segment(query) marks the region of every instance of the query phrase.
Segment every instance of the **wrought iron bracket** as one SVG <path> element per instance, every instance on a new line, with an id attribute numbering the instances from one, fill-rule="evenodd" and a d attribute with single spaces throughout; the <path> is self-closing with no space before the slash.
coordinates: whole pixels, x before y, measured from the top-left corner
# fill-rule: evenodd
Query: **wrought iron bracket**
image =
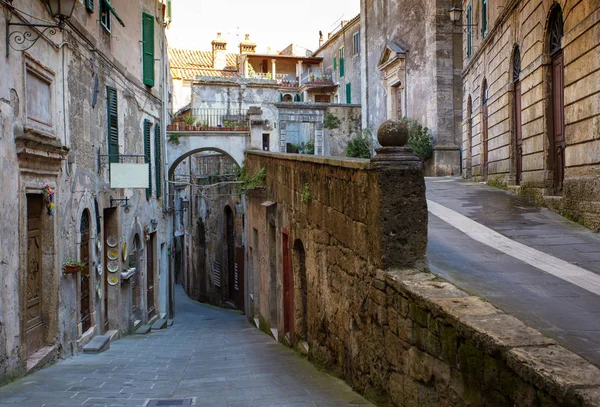
<path id="1" fill-rule="evenodd" d="M 111 195 L 109 198 L 110 208 L 113 208 L 113 203 L 117 203 L 118 204 L 117 206 L 129 207 L 129 199 L 128 197 L 124 198 L 113 198 Z M 119 204 L 124 201 L 124 205 Z"/>
<path id="2" fill-rule="evenodd" d="M 6 57 L 9 57 L 9 49 L 11 48 L 16 51 L 25 51 L 33 47 L 38 40 L 42 37 L 56 45 L 56 43 L 49 38 L 48 35 L 52 36 L 56 34 L 58 30 L 63 31 L 66 22 L 62 19 L 56 24 L 35 24 L 27 22 L 23 23 L 11 22 L 13 14 L 11 9 L 5 9 L 7 16 L 7 21 L 5 25 Z M 19 27 L 12 30 L 11 32 L 11 27 Z"/>

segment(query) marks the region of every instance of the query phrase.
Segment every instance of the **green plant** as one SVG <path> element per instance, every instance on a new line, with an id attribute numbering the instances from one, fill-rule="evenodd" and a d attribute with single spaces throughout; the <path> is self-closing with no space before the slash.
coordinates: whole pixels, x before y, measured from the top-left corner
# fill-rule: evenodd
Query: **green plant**
<path id="1" fill-rule="evenodd" d="M 270 79 L 268 80 L 272 79 L 272 75 L 270 72 L 266 74 L 266 79 Z"/>
<path id="2" fill-rule="evenodd" d="M 86 266 L 86 263 L 79 261 L 71 260 L 67 260 L 66 262 L 65 260 L 64 266 L 77 267 L 78 267 L 82 268 Z"/>
<path id="3" fill-rule="evenodd" d="M 367 159 L 371 158 L 372 154 L 372 134 L 371 130 L 367 128 L 356 134 L 351 138 L 348 144 L 346 153 L 347 157 L 362 158 Z"/>
<path id="4" fill-rule="evenodd" d="M 193 126 L 196 124 L 197 118 L 191 114 L 186 114 L 188 115 L 184 115 L 183 118 L 184 123 L 188 125 Z"/>
<path id="5" fill-rule="evenodd" d="M 312 200 L 312 196 L 309 185 L 308 183 L 305 183 L 301 197 L 301 202 L 305 202 L 307 203 L 311 201 Z"/>
<path id="6" fill-rule="evenodd" d="M 241 181 L 240 190 L 240 195 L 244 193 L 249 190 L 258 188 L 260 186 L 264 186 L 266 178 L 266 169 L 262 168 L 253 176 L 249 176 L 245 161 L 240 169 L 237 172 L 237 177 L 238 181 Z"/>
<path id="7" fill-rule="evenodd" d="M 170 142 L 174 144 L 179 145 L 180 143 L 179 139 L 180 135 L 181 134 L 175 133 L 170 133 L 169 135 L 168 142 Z"/>
<path id="8" fill-rule="evenodd" d="M 252 65 L 250 64 L 248 64 L 248 76 L 249 78 L 253 78 L 256 77 L 256 73 Z"/>
<path id="9" fill-rule="evenodd" d="M 414 154 L 418 156 L 423 162 L 432 157 L 433 153 L 433 138 L 429 132 L 428 128 L 421 125 L 418 121 L 404 117 L 402 120 L 408 127 L 409 137 L 407 144 L 408 147 L 412 148 Z"/>
<path id="10" fill-rule="evenodd" d="M 341 120 L 339 118 L 332 114 L 328 112 L 326 112 L 324 118 L 324 127 L 328 129 L 334 129 L 339 128 L 341 124 Z"/>

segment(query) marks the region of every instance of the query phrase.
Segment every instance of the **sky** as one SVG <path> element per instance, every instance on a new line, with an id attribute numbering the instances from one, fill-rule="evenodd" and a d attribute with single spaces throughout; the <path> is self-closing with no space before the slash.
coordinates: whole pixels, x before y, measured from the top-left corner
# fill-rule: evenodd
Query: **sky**
<path id="1" fill-rule="evenodd" d="M 257 43 L 259 52 L 267 52 L 267 46 L 271 47 L 271 51 L 281 50 L 293 43 L 314 51 L 318 48 L 319 30 L 323 32 L 324 38 L 327 39 L 327 33 L 334 30 L 341 20 L 350 20 L 360 12 L 360 0 L 172 0 L 172 21 L 168 35 L 169 47 L 176 48 L 210 50 L 212 41 L 220 31 L 228 41 L 228 51 L 237 52 L 239 42 L 244 39 L 245 34 L 250 34 L 250 40 Z"/>

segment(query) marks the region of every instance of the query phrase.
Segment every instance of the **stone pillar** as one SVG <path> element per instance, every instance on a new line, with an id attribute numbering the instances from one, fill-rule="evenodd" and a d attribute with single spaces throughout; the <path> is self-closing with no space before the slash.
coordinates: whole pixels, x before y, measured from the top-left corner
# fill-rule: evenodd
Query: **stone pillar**
<path id="1" fill-rule="evenodd" d="M 297 75 L 298 81 L 299 83 L 302 73 L 302 61 L 298 61 L 297 66 Z"/>
<path id="2" fill-rule="evenodd" d="M 271 61 L 272 67 L 271 66 L 272 75 L 272 79 L 275 80 L 276 80 L 276 59 L 272 59 Z"/>
<path id="3" fill-rule="evenodd" d="M 248 63 L 249 65 L 248 58 L 246 57 L 243 62 L 243 77 L 248 79 L 249 71 Z"/>
<path id="4" fill-rule="evenodd" d="M 424 175 L 421 160 L 412 153 L 412 149 L 405 146 L 408 139 L 408 130 L 405 124 L 396 120 L 390 120 L 383 123 L 378 130 L 377 137 L 382 147 L 376 149 L 376 156 L 370 159 L 375 172 L 379 191 L 378 212 L 379 219 L 371 219 L 374 223 L 379 222 L 381 241 L 375 243 L 375 262 L 381 269 L 416 267 L 421 268 L 425 266 L 425 261 L 427 242 L 428 211 L 426 200 Z"/>

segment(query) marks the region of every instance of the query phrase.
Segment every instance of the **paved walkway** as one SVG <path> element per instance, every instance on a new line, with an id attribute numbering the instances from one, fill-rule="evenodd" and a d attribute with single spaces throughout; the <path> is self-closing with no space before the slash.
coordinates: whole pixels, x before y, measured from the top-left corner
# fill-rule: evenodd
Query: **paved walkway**
<path id="1" fill-rule="evenodd" d="M 515 316 L 600 367 L 600 236 L 546 209 L 529 204 L 524 198 L 483 185 L 454 178 L 434 178 L 426 180 L 430 212 L 428 258 L 433 272 Z"/>
<path id="2" fill-rule="evenodd" d="M 98 355 L 84 355 L 72 358 L 37 372 L 0 389 L 0 407 L 81 406 L 141 406 L 150 398 L 173 398 L 196 397 L 196 406 L 298 406 L 327 406 L 370 405 L 343 382 L 317 370 L 308 362 L 249 324 L 246 317 L 234 312 L 196 303 L 188 299 L 178 285 L 177 314 L 174 326 L 166 330 L 151 333 L 145 336 L 130 336 L 112 343 L 110 350 Z"/>

